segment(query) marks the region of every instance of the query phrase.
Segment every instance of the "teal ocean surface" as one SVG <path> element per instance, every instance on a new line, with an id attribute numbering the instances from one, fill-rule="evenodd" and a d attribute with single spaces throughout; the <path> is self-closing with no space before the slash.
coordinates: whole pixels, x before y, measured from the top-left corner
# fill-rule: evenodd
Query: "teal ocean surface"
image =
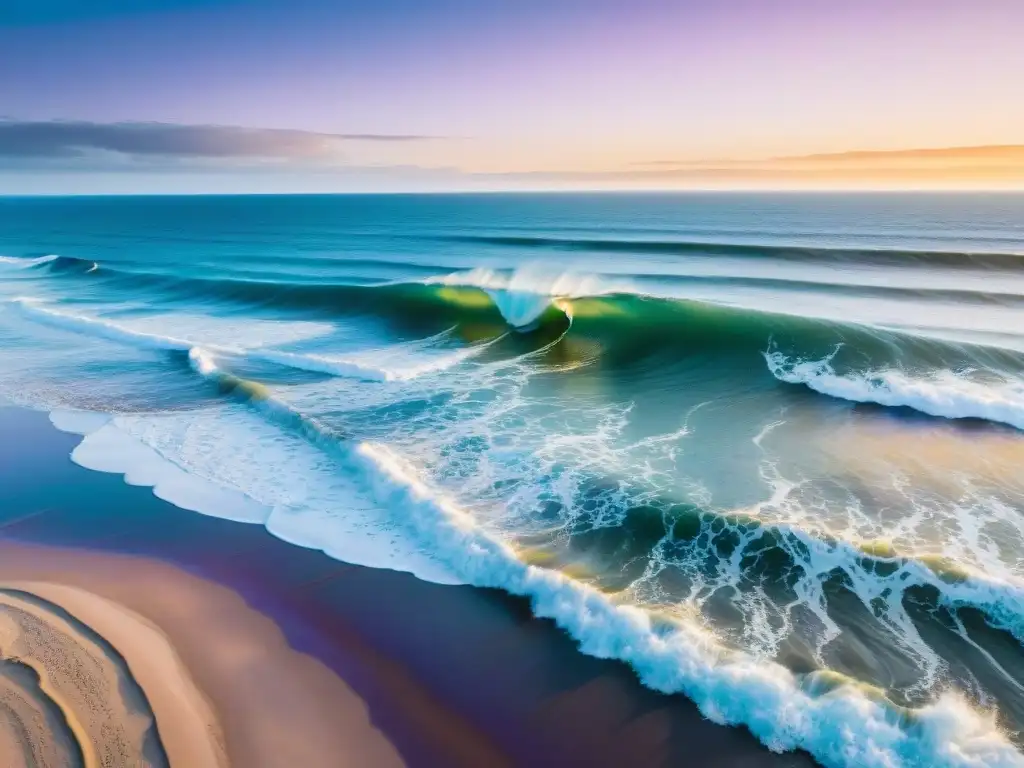
<path id="1" fill-rule="evenodd" d="M 551 618 L 590 655 L 627 661 L 647 687 L 690 697 L 710 720 L 745 727 L 774 750 L 804 749 L 828 766 L 1024 766 L 1024 325 L 1024 194 L 563 195 L 0 198 L 0 398 L 49 412 L 56 426 L 84 436 L 72 456 L 83 467 L 118 474 L 187 510 L 265 526 L 274 536 L 355 564 L 410 572 L 423 580 L 493 587 L 530 598 L 536 615 Z"/>

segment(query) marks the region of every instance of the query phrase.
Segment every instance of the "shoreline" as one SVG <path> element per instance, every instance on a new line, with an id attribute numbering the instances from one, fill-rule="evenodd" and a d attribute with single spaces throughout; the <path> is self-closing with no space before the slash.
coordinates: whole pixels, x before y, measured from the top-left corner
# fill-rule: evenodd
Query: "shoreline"
<path id="1" fill-rule="evenodd" d="M 112 759 L 108 743 L 110 732 L 139 719 L 152 729 L 149 764 L 214 768 L 238 765 L 258 767 L 335 766 L 338 753 L 350 756 L 354 764 L 393 768 L 404 764 L 395 747 L 371 724 L 365 703 L 324 664 L 291 648 L 275 623 L 251 608 L 233 591 L 157 561 L 116 554 L 85 552 L 2 542 L 0 548 L 0 609 L 13 600 L 34 604 L 34 614 L 49 614 L 49 635 L 64 639 L 59 650 L 80 681 L 91 660 L 85 647 L 100 648 L 111 685 L 97 685 L 91 678 L 76 687 L 67 679 L 56 702 L 73 700 L 76 695 L 89 700 L 63 708 L 86 757 L 84 765 L 109 765 L 142 758 L 144 750 L 126 737 Z M 55 670 L 53 649 L 33 665 L 50 694 L 47 676 L 61 678 L 64 664 Z M 126 712 L 113 712 L 123 698 Z"/>
<path id="2" fill-rule="evenodd" d="M 425 583 L 408 574 L 349 565 L 274 538 L 264 528 L 186 512 L 154 497 L 147 488 L 127 487 L 120 476 L 91 472 L 73 464 L 68 457 L 79 438 L 56 431 L 43 413 L 0 407 L 0 479 L 12 502 L 0 515 L 0 538 L 26 545 L 69 546 L 100 558 L 136 557 L 159 567 L 172 567 L 236 594 L 249 608 L 280 628 L 285 645 L 323 665 L 365 703 L 369 724 L 380 731 L 409 765 L 489 765 L 554 763 L 563 765 L 690 764 L 745 767 L 814 765 L 805 753 L 772 754 L 746 730 L 714 725 L 683 696 L 666 696 L 643 687 L 625 664 L 586 657 L 550 622 L 532 617 L 527 601 L 492 590 Z"/>

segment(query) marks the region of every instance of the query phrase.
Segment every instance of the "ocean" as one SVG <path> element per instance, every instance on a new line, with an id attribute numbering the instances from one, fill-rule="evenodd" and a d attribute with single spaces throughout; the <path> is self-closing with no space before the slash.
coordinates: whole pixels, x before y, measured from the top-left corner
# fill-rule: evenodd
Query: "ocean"
<path id="1" fill-rule="evenodd" d="M 187 510 L 266 527 L 274 536 L 355 564 L 406 571 L 426 581 L 494 587 L 531 598 L 535 615 L 553 619 L 589 655 L 623 660 L 650 689 L 688 696 L 711 721 L 745 727 L 774 750 L 804 749 L 828 766 L 1024 766 L 1024 436 L 1024 194 L 756 194 L 724 193 L 0 198 L 0 399 L 49 412 L 56 426 L 83 436 L 71 457 L 86 468 L 116 473 Z"/>

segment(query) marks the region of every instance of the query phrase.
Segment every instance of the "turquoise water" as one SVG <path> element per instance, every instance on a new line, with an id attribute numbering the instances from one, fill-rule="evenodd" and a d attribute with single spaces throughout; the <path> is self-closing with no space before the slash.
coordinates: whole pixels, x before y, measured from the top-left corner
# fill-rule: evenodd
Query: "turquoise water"
<path id="1" fill-rule="evenodd" d="M 654 689 L 685 693 L 716 721 L 747 726 L 772 749 L 804 748 L 828 765 L 1017 765 L 1024 714 L 1024 480 L 1024 196 L 1016 195 L 546 195 L 3 199 L 0 208 L 0 396 L 51 412 L 55 424 L 84 436 L 73 457 L 84 466 L 124 476 L 189 510 L 266 526 L 274 535 L 350 562 L 409 571 L 425 580 L 493 586 L 533 597 L 536 613 L 553 618 L 591 654 L 624 659 Z"/>

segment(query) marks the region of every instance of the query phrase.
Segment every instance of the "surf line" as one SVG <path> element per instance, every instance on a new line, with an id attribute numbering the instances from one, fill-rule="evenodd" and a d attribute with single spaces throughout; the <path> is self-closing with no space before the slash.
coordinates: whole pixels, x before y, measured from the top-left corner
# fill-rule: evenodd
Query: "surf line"
<path id="1" fill-rule="evenodd" d="M 370 442 L 357 442 L 274 399 L 266 389 L 220 370 L 211 355 L 197 348 L 189 357 L 197 372 L 284 423 L 298 425 L 315 444 L 337 452 L 377 503 L 388 509 L 400 508 L 407 529 L 430 551 L 448 563 L 458 576 L 474 586 L 495 588 L 530 599 L 533 615 L 551 619 L 579 643 L 580 652 L 600 658 L 612 658 L 629 663 L 645 686 L 664 693 L 682 693 L 695 702 L 705 716 L 720 724 L 745 726 L 774 751 L 805 750 L 827 766 L 865 766 L 872 768 L 925 765 L 950 768 L 984 765 L 1024 765 L 1024 757 L 1004 738 L 993 718 L 976 711 L 958 695 L 947 694 L 935 702 L 912 710 L 894 703 L 882 691 L 827 669 L 799 675 L 777 663 L 725 647 L 711 632 L 691 622 L 654 616 L 642 607 L 612 603 L 602 592 L 559 572 L 523 562 L 513 548 L 480 527 L 469 513 L 425 482 L 413 466 L 387 446 Z"/>

